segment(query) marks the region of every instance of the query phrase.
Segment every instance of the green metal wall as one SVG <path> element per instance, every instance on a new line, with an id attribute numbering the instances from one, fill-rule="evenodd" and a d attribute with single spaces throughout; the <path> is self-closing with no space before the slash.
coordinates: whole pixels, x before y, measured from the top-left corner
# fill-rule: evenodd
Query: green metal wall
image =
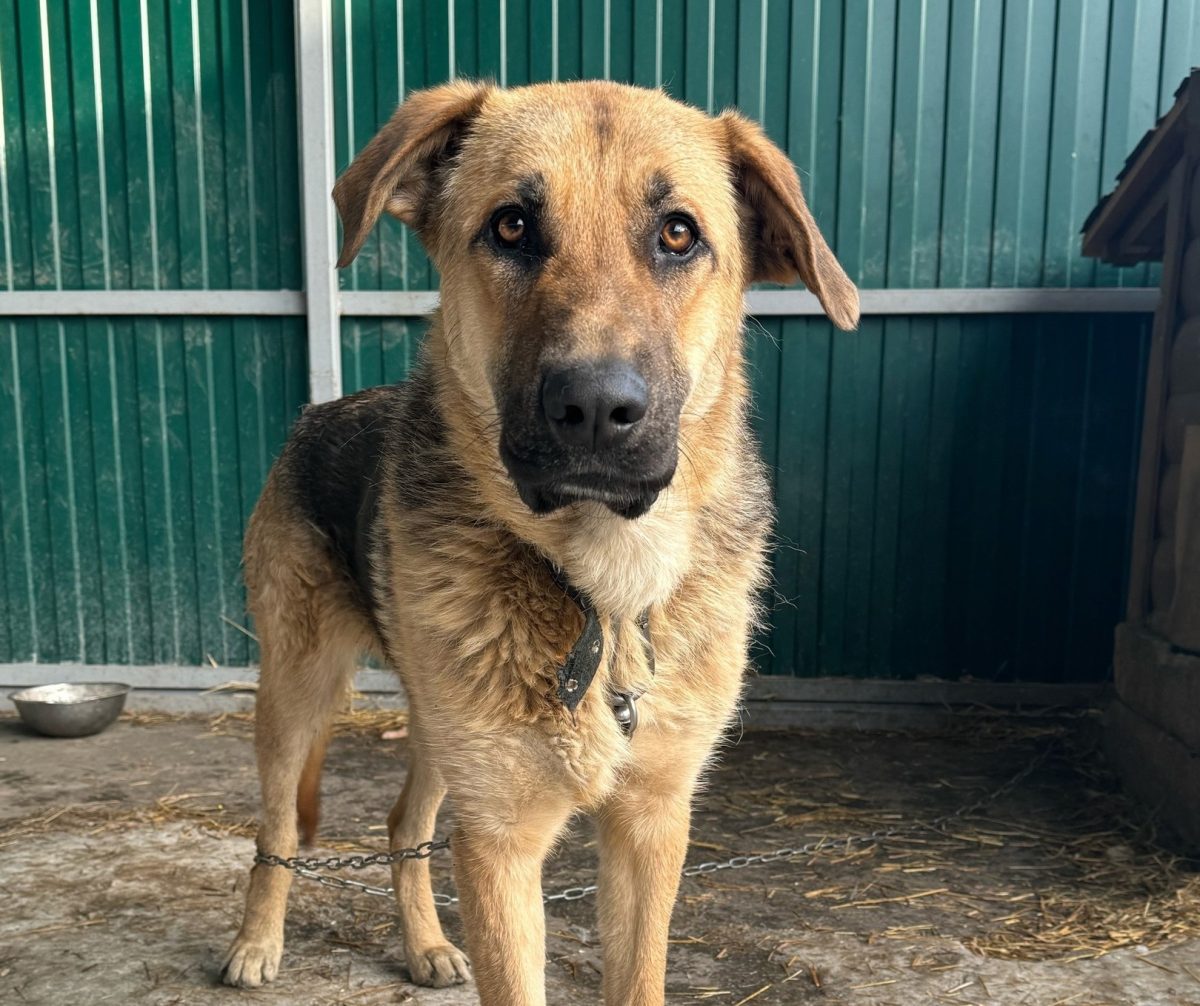
<path id="1" fill-rule="evenodd" d="M 1018 316 L 875 319 L 848 340 L 821 319 L 770 321 L 753 345 L 760 437 L 773 470 L 778 511 L 775 606 L 759 662 L 776 673 L 869 676 L 970 675 L 988 680 L 1094 680 L 1106 672 L 1123 588 L 1144 363 L 1149 337 L 1149 318 Z"/>
<path id="2" fill-rule="evenodd" d="M 1078 257 L 1078 225 L 1200 51 L 1200 0 L 1009 0 L 1005 3 L 636 0 L 630 4 L 569 0 L 340 0 L 333 4 L 336 162 L 343 167 L 408 91 L 460 73 L 506 82 L 604 75 L 655 86 L 709 109 L 735 104 L 763 121 L 800 168 L 815 213 L 851 274 L 866 287 L 1145 285 L 1153 275 L 1098 267 Z M 776 474 L 780 511 L 776 609 L 760 663 L 773 673 L 1014 677 L 1046 681 L 1103 676 L 1121 592 L 1147 321 L 1144 317 L 867 318 L 859 334 L 835 336 L 821 319 L 766 319 L 749 327 L 761 437 Z M 242 624 L 237 539 L 265 472 L 305 394 L 304 326 L 294 319 L 0 320 L 0 660 L 243 664 L 254 656 Z M 300 288 L 292 0 L 0 0 L 0 216 L 4 231 L 0 279 L 9 289 Z M 413 359 L 422 323 L 347 318 L 342 330 L 346 390 L 401 378 Z M 346 289 L 431 289 L 437 282 L 414 239 L 389 220 L 342 279 Z"/>

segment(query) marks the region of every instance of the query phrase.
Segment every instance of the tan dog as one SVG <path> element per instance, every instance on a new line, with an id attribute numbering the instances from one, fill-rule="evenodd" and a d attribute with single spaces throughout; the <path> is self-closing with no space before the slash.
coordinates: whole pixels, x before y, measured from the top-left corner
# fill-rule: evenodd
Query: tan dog
<path id="1" fill-rule="evenodd" d="M 328 723 L 363 652 L 375 652 L 399 672 L 409 699 L 413 764 L 388 822 L 392 849 L 431 839 L 439 804 L 448 792 L 457 812 L 452 851 L 470 959 L 446 941 L 435 911 L 426 862 L 408 861 L 393 867 L 408 966 L 418 983 L 441 986 L 475 977 L 482 1004 L 521 1006 L 544 1002 L 543 859 L 574 813 L 594 814 L 600 841 L 599 919 L 604 945 L 605 1002 L 621 1005 L 663 1003 L 668 926 L 687 846 L 692 793 L 738 705 L 769 519 L 766 483 L 748 426 L 743 350 L 743 292 L 753 280 L 804 281 L 842 329 L 857 324 L 859 297 L 816 229 L 791 164 L 755 125 L 732 112 L 713 118 L 652 91 L 600 82 L 542 85 L 508 91 L 461 81 L 412 95 L 343 174 L 334 192 L 345 232 L 340 265 L 349 264 L 384 210 L 416 229 L 441 273 L 442 307 L 432 320 L 421 364 L 408 382 L 306 409 L 270 476 L 246 534 L 245 571 L 263 651 L 256 734 L 264 806 L 259 852 L 294 856 L 300 827 L 311 837 Z M 225 981 L 251 987 L 276 977 L 291 872 L 260 864 L 252 870 L 244 922 L 226 960 Z"/>

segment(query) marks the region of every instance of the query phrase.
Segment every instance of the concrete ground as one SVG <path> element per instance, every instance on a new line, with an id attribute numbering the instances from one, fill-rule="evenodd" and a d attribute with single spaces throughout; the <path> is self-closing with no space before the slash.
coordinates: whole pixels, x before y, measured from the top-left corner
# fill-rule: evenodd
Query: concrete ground
<path id="1" fill-rule="evenodd" d="M 684 881 L 673 927 L 667 1002 L 735 1004 L 1029 1004 L 1033 1006 L 1200 1006 L 1200 873 L 1160 849 L 1144 817 L 1121 800 L 1086 741 L 1086 722 L 1033 726 L 973 718 L 959 728 L 921 735 L 781 732 L 748 734 L 728 749 L 696 811 L 692 863 L 830 837 L 828 849 L 801 859 Z M 220 959 L 237 925 L 250 857 L 257 796 L 248 722 L 126 719 L 95 738 L 56 741 L 31 735 L 12 719 L 0 719 L 0 1003 L 136 1003 L 459 1004 L 477 1001 L 471 986 L 435 992 L 408 984 L 390 902 L 298 881 L 293 892 L 282 975 L 263 991 L 239 992 L 216 984 Z M 337 735 L 327 764 L 322 848 L 384 848 L 384 819 L 405 772 L 406 741 L 382 738 L 379 721 Z M 547 987 L 550 1004 L 598 1002 L 601 960 L 590 899 L 548 908 Z M 546 866 L 547 890 L 589 881 L 595 866 L 589 826 L 581 821 L 574 849 Z M 1030 764 L 1030 775 L 990 804 L 932 828 L 925 825 L 992 792 Z M 846 845 L 843 838 L 884 828 L 901 832 L 863 845 Z M 434 862 L 437 889 L 453 889 L 445 856 Z M 443 912 L 452 939 L 461 937 L 456 913 Z"/>

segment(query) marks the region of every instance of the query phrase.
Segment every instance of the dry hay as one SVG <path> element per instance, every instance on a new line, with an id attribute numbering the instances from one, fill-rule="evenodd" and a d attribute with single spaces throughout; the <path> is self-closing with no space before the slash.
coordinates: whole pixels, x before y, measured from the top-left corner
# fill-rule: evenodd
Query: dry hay
<path id="1" fill-rule="evenodd" d="M 992 807 L 968 818 L 955 836 L 960 840 L 1001 849 L 1004 843 L 1021 843 L 1046 864 L 1039 883 L 1025 895 L 1013 891 L 999 917 L 987 915 L 989 932 L 965 941 L 968 947 L 989 957 L 1026 960 L 1066 960 L 1096 957 L 1124 948 L 1156 950 L 1200 935 L 1200 862 L 1170 852 L 1160 840 L 1153 817 L 1127 800 L 1098 750 L 1081 742 L 1079 733 L 1066 733 L 1058 739 L 1051 794 L 1060 802 L 1060 814 L 1039 819 L 1020 813 L 1020 802 L 1009 801 L 1010 812 L 998 820 Z M 989 905 L 994 911 L 1003 896 L 996 896 Z"/>
<path id="2" fill-rule="evenodd" d="M 403 734 L 408 723 L 407 711 L 402 709 L 372 708 L 362 706 L 363 696 L 359 693 L 350 693 L 344 705 L 334 717 L 333 726 L 334 733 L 352 733 Z M 218 734 L 245 734 L 253 728 L 254 710 L 232 710 L 213 715 L 190 713 L 171 713 L 156 711 L 133 711 L 122 714 L 122 721 L 138 727 L 151 727 L 171 723 L 190 722 L 207 723 L 210 732 Z"/>
<path id="3" fill-rule="evenodd" d="M 912 811 L 921 794 L 898 792 L 890 800 L 872 799 L 848 788 L 842 773 L 829 773 L 824 791 L 798 794 L 776 783 L 719 795 L 725 820 L 746 819 L 747 804 L 778 811 L 766 825 L 741 829 L 742 841 L 708 844 L 703 859 L 722 859 L 733 851 L 765 851 L 778 837 L 792 845 L 829 835 L 828 846 L 791 864 L 817 883 L 791 885 L 785 868 L 773 870 L 768 898 L 789 888 L 822 912 L 807 921 L 819 929 L 855 929 L 871 940 L 953 936 L 982 957 L 1028 961 L 1072 961 L 1135 947 L 1141 955 L 1200 936 L 1200 863 L 1167 851 L 1146 814 L 1126 801 L 1096 751 L 1080 745 L 1077 733 L 1055 725 L 1015 725 L 996 720 L 956 737 L 968 751 L 1035 750 L 1051 745 L 1046 762 L 1014 792 L 953 820 L 931 823 L 943 814 Z M 762 889 L 762 880 L 749 871 L 698 881 L 710 891 Z M 871 842 L 847 843 L 844 838 L 901 827 L 903 831 Z"/>
<path id="4" fill-rule="evenodd" d="M 0 850 L 30 836 L 62 831 L 92 835 L 116 831 L 131 825 L 161 827 L 171 824 L 192 825 L 214 835 L 253 838 L 258 828 L 255 817 L 235 813 L 218 800 L 224 792 L 168 793 L 149 804 L 131 806 L 126 800 L 104 800 L 56 807 L 39 814 L 0 822 Z M 210 733 L 220 735 L 249 736 L 253 727 L 254 712 L 250 711 L 226 711 L 215 715 L 170 713 L 155 711 L 132 711 L 121 714 L 122 721 L 136 727 L 150 728 L 175 723 L 206 724 Z M 361 695 L 351 693 L 333 721 L 334 733 L 372 733 L 392 740 L 404 735 L 407 725 L 407 711 L 394 709 L 355 708 Z M 322 843 L 335 852 L 362 851 L 362 843 L 350 840 L 330 839 Z"/>
<path id="5" fill-rule="evenodd" d="M 1175 856 L 1158 846 L 1151 835 L 1140 835 L 1128 826 L 1113 826 L 1113 818 L 1098 813 L 1108 801 L 1096 800 L 1092 809 L 1097 812 L 1088 826 L 1070 830 L 1041 830 L 1025 822 L 978 820 L 963 838 L 972 841 L 971 829 L 980 837 L 1008 841 L 1025 839 L 1056 866 L 1032 891 L 964 900 L 964 906 L 978 904 L 989 916 L 988 931 L 965 941 L 968 947 L 988 957 L 1025 960 L 1067 960 L 1096 957 L 1124 948 L 1156 949 L 1200 935 L 1200 876 L 1196 863 Z"/>
<path id="6" fill-rule="evenodd" d="M 919 908 L 926 920 L 871 932 L 869 938 L 911 939 L 921 935 L 960 934 L 964 945 L 981 956 L 1026 961 L 1064 961 L 1097 957 L 1125 948 L 1156 950 L 1200 935 L 1200 877 L 1195 864 L 1164 851 L 1149 840 L 1138 840 L 1126 828 L 1102 827 L 1089 832 L 1036 827 L 1026 822 L 980 815 L 958 823 L 952 832 L 931 831 L 925 836 L 899 836 L 853 852 L 823 854 L 830 862 L 860 860 L 877 875 L 935 879 L 936 886 L 910 886 L 890 896 L 862 890 L 861 884 L 832 886 L 804 892 L 807 898 L 829 901 L 830 912 L 896 906 Z M 986 865 L 964 861 L 964 852 L 1015 850 L 1044 865 L 1028 870 L 1028 883 L 1020 883 L 1021 868 L 1012 866 L 1001 876 L 991 876 Z"/>
<path id="7" fill-rule="evenodd" d="M 216 799 L 226 794 L 214 792 L 168 794 L 143 805 L 133 805 L 121 800 L 107 800 L 61 806 L 42 813 L 0 822 L 0 850 L 34 837 L 63 832 L 92 836 L 124 831 L 131 826 L 161 828 L 173 825 L 187 825 L 218 837 L 253 838 L 257 832 L 257 818 L 238 812 Z M 336 853 L 380 852 L 378 848 L 368 846 L 378 838 L 369 835 L 359 838 L 328 837 L 321 840 L 321 847 Z"/>
<path id="8" fill-rule="evenodd" d="M 758 784 L 714 787 L 703 799 L 700 815 L 712 823 L 698 826 L 689 861 L 725 858 L 735 852 L 760 851 L 825 835 L 831 839 L 824 848 L 793 863 L 698 878 L 682 887 L 683 899 L 712 899 L 731 889 L 797 896 L 797 921 L 821 930 L 858 932 L 870 940 L 903 940 L 919 944 L 923 937 L 954 937 L 974 953 L 993 958 L 1030 961 L 1091 959 L 1124 948 L 1154 951 L 1200 935 L 1200 872 L 1198 864 L 1165 851 L 1151 825 L 1116 790 L 1094 751 L 1080 749 L 1062 727 L 976 722 L 952 743 L 962 745 L 963 765 L 927 768 L 944 773 L 956 807 L 978 797 L 982 776 L 967 763 L 982 752 L 1003 753 L 1007 763 L 1031 755 L 1039 745 L 1056 744 L 1055 753 L 1018 790 L 985 807 L 934 827 L 908 824 L 941 816 L 922 809 L 923 793 L 899 787 L 883 797 L 865 791 L 854 766 L 815 767 L 786 780 L 752 766 L 745 770 Z M 0 826 L 0 847 L 60 829 L 97 834 L 136 824 L 158 827 L 171 823 L 189 824 L 221 836 L 253 837 L 254 821 L 221 805 L 219 792 L 168 795 L 140 808 L 117 802 L 69 806 Z M 404 712 L 349 708 L 337 717 L 338 731 L 379 733 L 404 727 Z M 246 732 L 251 713 L 233 712 L 209 719 L 209 729 L 224 733 Z M 330 852 L 377 850 L 378 835 L 323 841 Z M 895 827 L 903 821 L 905 831 L 870 843 L 846 845 L 843 838 Z M 954 963 L 918 955 L 911 964 L 915 971 L 949 969 Z M 132 714 L 130 721 L 147 726 L 178 718 Z M 896 735 L 898 748 L 918 741 Z M 748 811 L 768 820 L 753 826 Z M 1000 782 L 994 768 L 986 786 Z M 568 884 L 588 881 L 571 875 Z M 786 942 L 776 952 L 788 957 Z"/>
<path id="9" fill-rule="evenodd" d="M 69 831 L 89 836 L 122 830 L 131 825 L 142 825 L 158 828 L 171 824 L 190 824 L 218 836 L 254 837 L 257 822 L 252 818 L 232 816 L 222 803 L 214 802 L 214 798 L 223 795 L 217 792 L 167 794 L 146 805 L 132 806 L 123 801 L 101 801 L 62 806 L 42 813 L 0 823 L 0 849 L 28 838 L 61 831 Z"/>

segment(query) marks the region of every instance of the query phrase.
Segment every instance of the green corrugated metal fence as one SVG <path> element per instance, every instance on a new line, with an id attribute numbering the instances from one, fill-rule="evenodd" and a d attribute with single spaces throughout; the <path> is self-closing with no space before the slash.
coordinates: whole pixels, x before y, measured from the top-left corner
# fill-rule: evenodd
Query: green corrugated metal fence
<path id="1" fill-rule="evenodd" d="M 305 394 L 304 331 L 295 319 L 0 319 L 0 660 L 111 663 L 245 663 L 252 655 L 246 635 L 223 619 L 243 623 L 239 564 L 241 529 L 278 447 Z M 0 224 L 3 228 L 3 275 L 8 289 L 299 288 L 297 181 L 291 6 L 231 0 L 212 3 L 36 2 L 0 2 Z"/>
<path id="2" fill-rule="evenodd" d="M 1099 266 L 1078 256 L 1078 225 L 1200 50 L 1200 0 L 1009 0 L 1005 3 L 636 0 L 630 4 L 553 0 L 340 1 L 333 5 L 336 164 L 343 167 L 408 91 L 459 73 L 506 82 L 602 75 L 654 86 L 713 110 L 734 103 L 761 120 L 799 166 L 815 213 L 849 271 L 867 288 L 1152 284 L 1154 275 Z M 1147 321 L 1142 316 L 869 317 L 858 334 L 835 336 L 821 319 L 764 319 L 749 326 L 761 436 L 775 471 L 779 505 L 778 600 L 760 663 L 776 674 L 973 675 L 1046 681 L 1103 677 L 1120 603 Z M 239 533 L 269 464 L 305 394 L 305 325 L 295 318 L 228 319 L 0 319 L 0 660 L 243 664 L 255 654 L 244 632 L 238 565 Z M 6 289 L 298 289 L 301 283 L 292 2 L 144 0 L 0 0 L 0 209 Z M 341 327 L 346 390 L 403 377 L 415 354 L 422 322 L 357 318 Z M 437 282 L 416 241 L 388 220 L 341 281 L 350 290 L 431 290 Z"/>

